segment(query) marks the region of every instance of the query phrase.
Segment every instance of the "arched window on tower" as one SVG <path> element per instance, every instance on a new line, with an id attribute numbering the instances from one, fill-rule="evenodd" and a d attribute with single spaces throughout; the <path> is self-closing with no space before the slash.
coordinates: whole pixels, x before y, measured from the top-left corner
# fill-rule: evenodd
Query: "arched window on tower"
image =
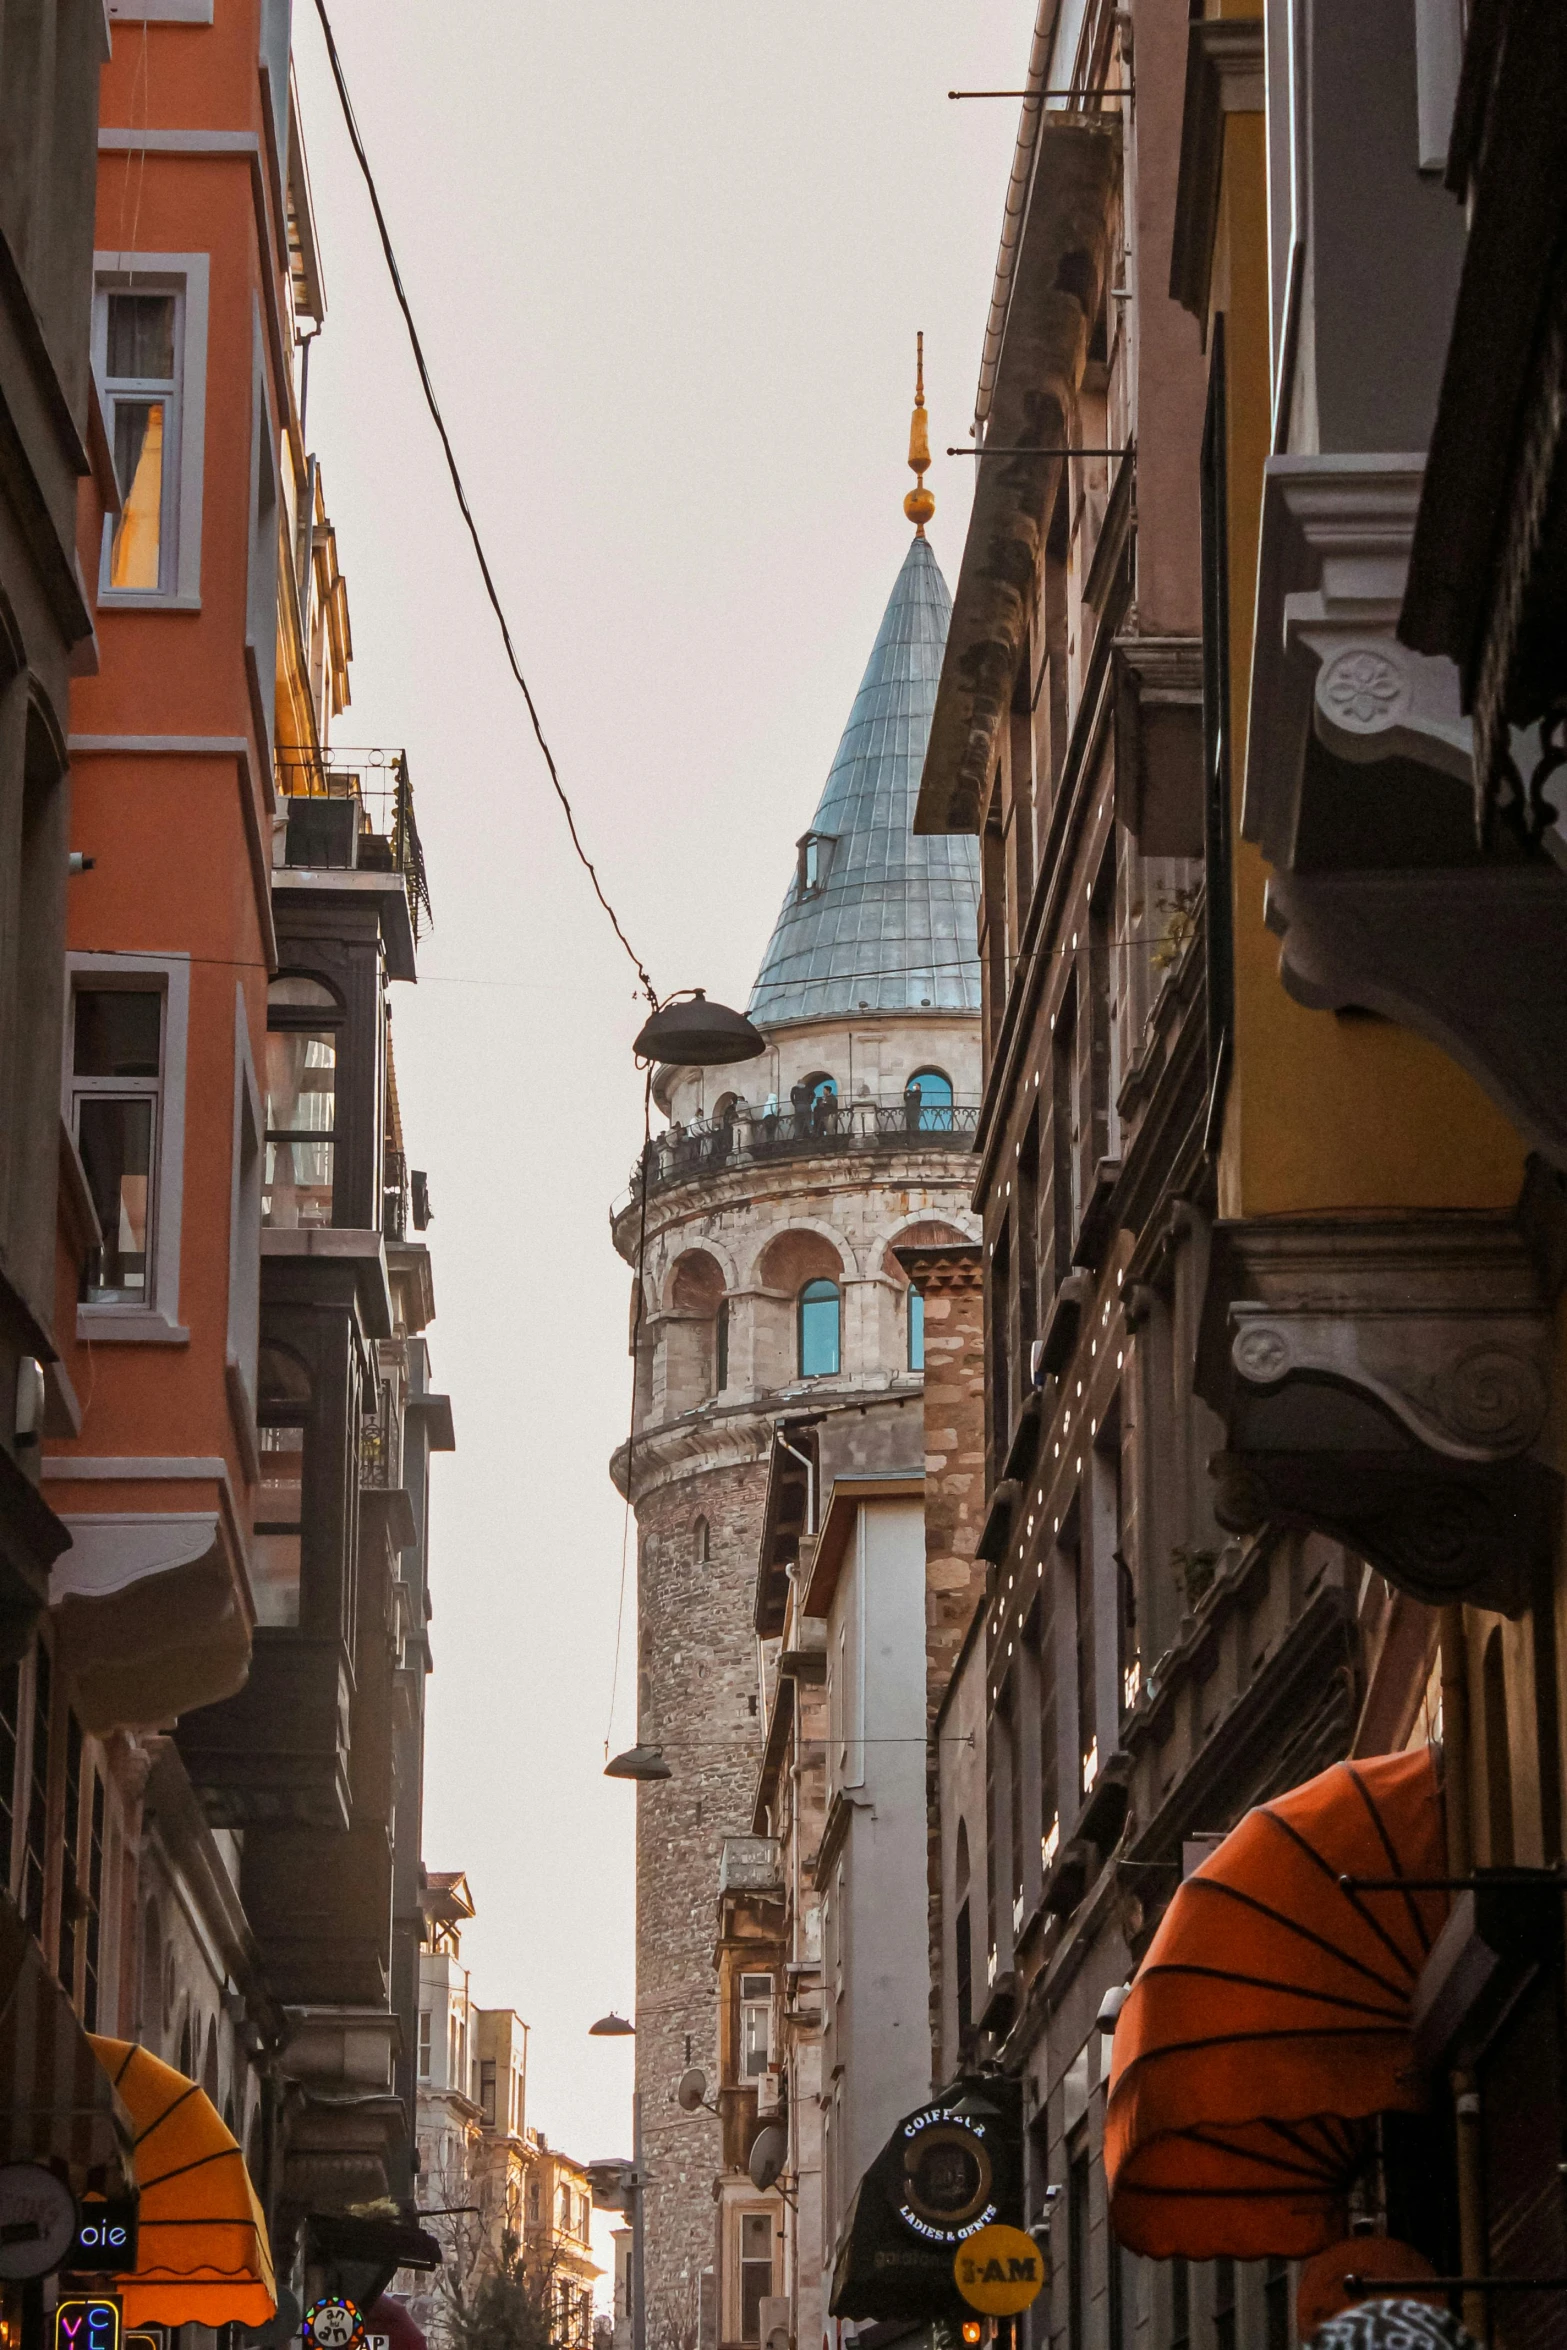
<path id="1" fill-rule="evenodd" d="M 840 1366 L 841 1299 L 838 1284 L 828 1279 L 819 1279 L 808 1282 L 800 1293 L 798 1308 L 798 1354 L 800 1375 L 805 1378 L 837 1376 Z"/>
<path id="2" fill-rule="evenodd" d="M 951 1131 L 953 1127 L 954 1092 L 950 1079 L 939 1070 L 929 1068 L 916 1071 L 909 1078 L 905 1091 L 905 1110 L 909 1131 Z"/>
<path id="3" fill-rule="evenodd" d="M 693 1532 L 693 1547 L 695 1560 L 699 1565 L 710 1562 L 711 1552 L 710 1524 L 704 1516 L 700 1516 L 694 1521 Z"/>

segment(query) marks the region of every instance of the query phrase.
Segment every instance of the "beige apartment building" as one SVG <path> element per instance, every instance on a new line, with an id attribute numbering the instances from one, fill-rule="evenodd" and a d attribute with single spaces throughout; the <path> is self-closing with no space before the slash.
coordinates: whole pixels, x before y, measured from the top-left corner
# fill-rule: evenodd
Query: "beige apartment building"
<path id="1" fill-rule="evenodd" d="M 428 1871 L 424 1897 L 425 1937 L 420 1959 L 417 2059 L 418 2201 L 446 2255 L 440 2276 L 406 2280 L 411 2314 L 434 2343 L 449 2338 L 453 2302 L 467 2298 L 486 2275 L 519 2258 L 549 2301 L 558 2350 L 588 2350 L 593 2335 L 594 2288 L 601 2273 L 590 2252 L 591 2194 L 584 2166 L 551 2145 L 526 2119 L 528 2027 L 512 2010 L 483 2008 L 473 1998 L 471 1974 L 461 1955 L 461 1934 L 475 1911 L 464 1873 Z"/>

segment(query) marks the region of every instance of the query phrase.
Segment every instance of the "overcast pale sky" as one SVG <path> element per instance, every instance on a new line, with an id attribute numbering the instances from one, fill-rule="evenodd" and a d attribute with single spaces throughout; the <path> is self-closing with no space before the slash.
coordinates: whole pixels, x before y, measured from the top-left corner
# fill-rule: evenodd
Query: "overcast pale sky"
<path id="1" fill-rule="evenodd" d="M 949 87 L 1017 87 L 1027 63 L 1033 0 L 661 0 L 328 0 L 339 46 L 423 338 L 523 660 L 591 855 L 661 991 L 692 985 L 743 1006 L 909 536 L 901 511 L 915 331 L 924 328 L 933 447 L 966 439 L 1018 109 L 1014 101 L 949 103 Z M 319 452 L 352 604 L 355 697 L 337 739 L 408 747 L 436 914 L 418 986 L 393 991 L 398 1078 L 411 1161 L 430 1170 L 437 1319 L 430 1338 L 436 1383 L 453 1394 L 459 1452 L 435 1463 L 426 1861 L 467 1870 L 479 1911 L 463 1945 L 482 2004 L 515 2007 L 531 2026 L 529 2118 L 582 2158 L 629 2148 L 630 2045 L 584 2037 L 597 2014 L 633 2005 L 633 1790 L 605 1779 L 622 1516 L 604 1466 L 628 1413 L 627 1277 L 607 1233 L 640 1133 L 633 977 L 575 865 L 451 499 L 329 81 L 315 7 L 296 0 L 297 69 L 325 269 L 329 317 L 311 364 L 308 442 Z M 973 464 L 937 455 L 932 541 L 955 586 Z M 614 1741 L 634 1733 L 631 1588 Z"/>

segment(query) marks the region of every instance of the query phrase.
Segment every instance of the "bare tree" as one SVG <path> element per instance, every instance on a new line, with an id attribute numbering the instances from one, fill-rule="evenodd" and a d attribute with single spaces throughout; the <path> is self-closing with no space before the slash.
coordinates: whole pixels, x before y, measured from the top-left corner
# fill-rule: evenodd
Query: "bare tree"
<path id="1" fill-rule="evenodd" d="M 449 2272 L 443 2276 L 445 2331 L 453 2350 L 580 2350 L 580 2327 L 562 2289 L 565 2276 L 556 2244 L 526 2246 L 514 2235 L 505 2235 L 497 2258 L 484 2262 L 466 2277 Z"/>

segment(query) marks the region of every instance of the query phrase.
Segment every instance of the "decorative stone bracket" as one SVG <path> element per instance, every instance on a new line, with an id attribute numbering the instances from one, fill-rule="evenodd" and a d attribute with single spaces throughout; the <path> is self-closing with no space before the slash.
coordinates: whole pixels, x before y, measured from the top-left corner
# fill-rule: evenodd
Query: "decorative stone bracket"
<path id="1" fill-rule="evenodd" d="M 1267 896 L 1268 923 L 1282 939 L 1281 980 L 1308 1009 L 1371 1009 L 1429 1038 L 1459 1063 L 1554 1164 L 1567 1167 L 1567 987 L 1567 873 L 1552 855 L 1482 859 L 1473 825 L 1473 743 L 1454 663 L 1410 650 L 1396 636 L 1425 464 L 1418 455 L 1272 458 L 1265 483 L 1258 598 L 1258 628 L 1242 825 L 1276 870 Z"/>
<path id="2" fill-rule="evenodd" d="M 1287 991 L 1309 1009 L 1357 1008 L 1379 1013 L 1434 1041 L 1465 1069 L 1551 1164 L 1567 1166 L 1567 872 L 1542 865 L 1293 873 L 1270 879 L 1266 902 L 1268 924 L 1283 941 L 1279 974 Z"/>
<path id="3" fill-rule="evenodd" d="M 1357 767 L 1402 757 L 1469 788 L 1472 778 L 1472 732 L 1461 711 L 1458 669 L 1446 659 L 1415 654 L 1395 638 L 1425 463 L 1419 454 L 1275 457 L 1267 462 L 1259 569 L 1258 624 L 1242 830 L 1280 870 L 1295 867 L 1302 826 L 1308 746 L 1313 737 L 1334 757 Z"/>
<path id="4" fill-rule="evenodd" d="M 1434 1605 L 1458 1597 L 1515 1615 L 1525 1610 L 1553 1554 L 1562 1480 L 1529 1453 L 1543 1435 L 1550 1403 L 1550 1325 L 1531 1260 L 1516 1229 L 1503 1218 L 1478 1215 L 1387 1223 L 1325 1220 L 1217 1226 L 1197 1365 L 1199 1392 L 1224 1417 L 1229 1443 L 1212 1463 L 1220 1523 L 1245 1533 L 1271 1522 L 1303 1526 L 1339 1539 L 1413 1597 Z"/>

